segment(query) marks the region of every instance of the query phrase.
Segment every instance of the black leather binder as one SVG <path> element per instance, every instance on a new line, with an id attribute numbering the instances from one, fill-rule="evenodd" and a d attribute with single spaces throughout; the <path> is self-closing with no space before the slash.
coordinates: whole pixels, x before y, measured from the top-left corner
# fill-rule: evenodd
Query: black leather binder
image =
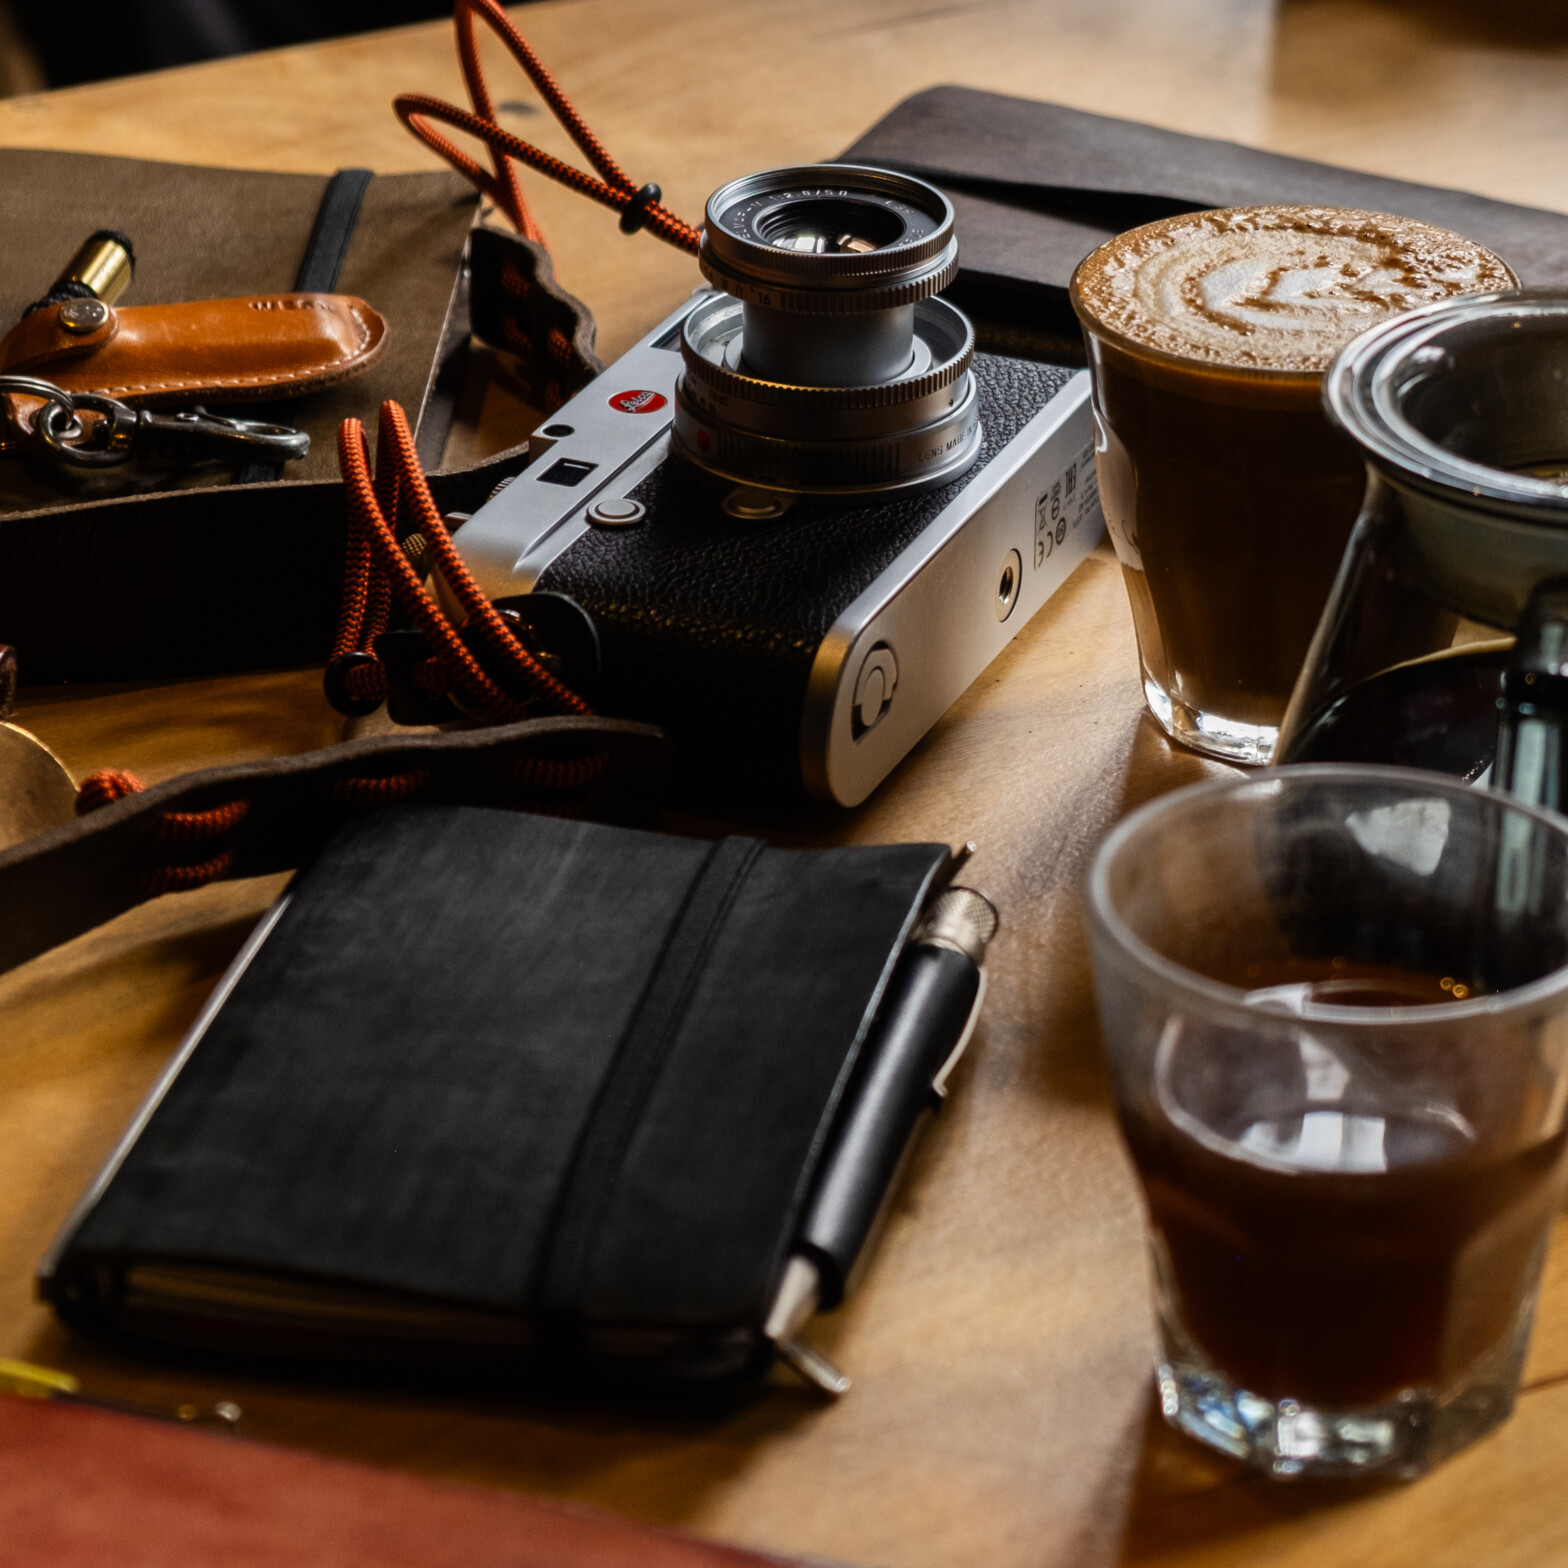
<path id="1" fill-rule="evenodd" d="M 1287 203 L 1352 207 L 1412 217 L 1460 232 L 1500 253 L 1528 286 L 1568 286 L 1568 215 L 1337 167 L 1068 108 L 955 86 L 940 86 L 905 99 L 842 154 L 843 161 L 892 166 L 933 181 L 954 201 L 962 269 L 956 296 L 983 318 L 1056 330 L 1076 341 L 1079 333 L 1066 301 L 1067 284 L 1078 261 L 1118 232 L 1175 213 L 1222 206 Z"/>
<path id="2" fill-rule="evenodd" d="M 715 842 L 461 806 L 407 807 L 353 821 L 302 875 L 252 938 L 41 1269 L 41 1290 L 70 1326 L 163 1344 L 287 1357 L 601 1366 L 682 1379 L 740 1379 L 768 1364 L 774 1347 L 764 1331 L 837 1130 L 856 1105 L 890 984 L 912 928 L 956 864 L 941 844 L 788 851 L 738 837 Z"/>

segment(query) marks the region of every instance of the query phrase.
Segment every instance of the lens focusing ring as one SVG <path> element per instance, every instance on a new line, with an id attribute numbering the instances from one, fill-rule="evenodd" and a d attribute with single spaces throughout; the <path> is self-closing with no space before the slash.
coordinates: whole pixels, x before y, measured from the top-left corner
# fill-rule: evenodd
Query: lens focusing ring
<path id="1" fill-rule="evenodd" d="M 974 352 L 974 329 L 963 314 L 940 299 L 923 302 L 916 307 L 916 333 L 929 349 L 929 367 L 922 374 L 878 384 L 850 387 L 796 386 L 754 378 L 711 356 L 729 345 L 742 328 L 741 306 L 721 298 L 691 312 L 682 330 L 681 349 L 688 391 L 706 403 L 717 400 L 792 409 L 832 412 L 901 407 L 918 402 L 954 384 L 967 372 Z"/>
<path id="2" fill-rule="evenodd" d="M 685 370 L 677 387 L 674 438 L 677 450 L 701 466 L 737 480 L 796 492 L 838 495 L 915 490 L 943 483 L 968 467 L 978 451 L 980 437 L 975 388 L 969 369 L 974 349 L 974 331 L 965 316 L 941 299 L 925 300 L 915 307 L 916 334 L 925 348 L 922 372 L 881 384 L 861 387 L 799 387 L 756 379 L 723 363 L 723 352 L 741 331 L 741 306 L 721 296 L 697 307 L 686 319 L 681 347 Z"/>
<path id="3" fill-rule="evenodd" d="M 910 428 L 896 429 L 877 438 L 826 440 L 789 440 L 703 420 L 678 398 L 671 435 L 673 450 L 704 469 L 746 485 L 808 495 L 873 498 L 930 489 L 964 474 L 979 454 L 983 434 L 978 418 L 977 393 L 972 376 L 956 385 L 954 402 L 938 419 Z"/>
<path id="4" fill-rule="evenodd" d="M 712 284 L 747 303 L 794 313 L 841 314 L 888 310 L 926 298 L 948 285 L 957 274 L 957 250 L 951 203 L 927 183 L 892 171 L 845 165 L 788 167 L 743 177 L 720 188 L 709 200 L 698 262 Z"/>

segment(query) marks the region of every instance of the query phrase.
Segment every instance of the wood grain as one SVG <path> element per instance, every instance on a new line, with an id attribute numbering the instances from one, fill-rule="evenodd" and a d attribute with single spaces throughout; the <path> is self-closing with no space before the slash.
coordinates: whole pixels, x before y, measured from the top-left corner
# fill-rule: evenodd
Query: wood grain
<path id="1" fill-rule="evenodd" d="M 1519 1413 L 1498 1433 L 1418 1484 L 1369 1490 L 1282 1487 L 1246 1476 L 1170 1434 L 1150 1408 L 1151 1334 L 1139 1204 L 1110 1116 L 1093 1017 L 1079 891 L 1091 849 L 1121 813 L 1166 788 L 1222 770 L 1168 746 L 1142 714 L 1130 621 L 1115 564 L 1101 551 L 1084 566 L 858 814 L 809 813 L 768 828 L 811 841 L 975 838 L 974 875 L 1004 913 L 988 1014 L 857 1300 L 815 1331 L 857 1384 L 831 1409 L 785 1381 L 739 1412 L 709 1421 L 184 1372 L 67 1340 L 31 1298 L 30 1271 L 220 971 L 277 888 L 276 879 L 163 899 L 0 980 L 0 1352 L 67 1367 L 103 1391 L 144 1398 L 230 1395 L 245 1404 L 257 1436 L 398 1467 L 535 1490 L 821 1560 L 899 1565 L 1534 1564 L 1568 1560 L 1568 1240 L 1559 1224 Z M 520 11 L 520 22 L 619 159 L 691 218 L 720 180 L 758 166 L 833 154 L 906 93 L 949 79 L 1566 208 L 1568 173 L 1558 155 L 1568 87 L 1563 40 L 1428 0 L 1060 0 L 1050 5 L 999 0 L 559 0 Z M 0 104 L 0 141 L 253 167 L 423 166 L 385 106 L 395 90 L 460 91 L 447 29 L 436 25 Z M 156 778 L 218 760 L 312 748 L 338 733 L 309 671 L 146 688 L 32 695 L 21 716 L 77 771 L 114 763 Z M 606 353 L 617 353 L 695 284 L 690 262 L 643 237 L 625 241 L 602 210 L 535 182 L 529 188 L 569 283 L 596 311 Z M 564 139 L 542 115 L 512 109 L 513 124 L 565 155 Z"/>

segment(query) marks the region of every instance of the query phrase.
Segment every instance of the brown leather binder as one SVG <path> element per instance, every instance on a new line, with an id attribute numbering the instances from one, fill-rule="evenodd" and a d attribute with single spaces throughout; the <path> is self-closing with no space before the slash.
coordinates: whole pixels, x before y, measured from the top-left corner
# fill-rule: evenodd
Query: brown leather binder
<path id="1" fill-rule="evenodd" d="M 783 1561 L 531 1498 L 374 1470 L 151 1420 L 37 1400 L 0 1396 L 0 1556 L 9 1568 L 457 1568 L 760 1568 Z"/>

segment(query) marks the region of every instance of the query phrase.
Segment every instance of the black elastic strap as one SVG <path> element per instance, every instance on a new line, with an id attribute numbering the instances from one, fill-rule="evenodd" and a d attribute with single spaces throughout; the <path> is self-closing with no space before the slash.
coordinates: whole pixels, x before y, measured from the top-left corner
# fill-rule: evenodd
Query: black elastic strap
<path id="1" fill-rule="evenodd" d="M 373 170 L 349 167 L 334 174 L 326 186 L 294 284 L 295 292 L 331 292 L 336 288 L 366 192 L 373 178 Z"/>
<path id="2" fill-rule="evenodd" d="M 361 168 L 340 169 L 326 184 L 293 286 L 295 292 L 331 292 L 336 288 L 358 220 L 364 197 L 373 177 L 373 171 Z M 247 465 L 236 474 L 236 483 L 245 484 L 269 481 L 280 477 L 285 470 L 281 464 L 257 462 Z"/>
<path id="3" fill-rule="evenodd" d="M 687 1011 L 692 992 L 705 967 L 708 955 L 749 869 L 764 846 L 757 840 L 731 837 L 716 842 L 694 880 L 609 1069 L 570 1168 L 552 1226 L 538 1297 L 540 1312 L 560 1320 L 577 1312 L 588 1266 L 624 1156 Z"/>

